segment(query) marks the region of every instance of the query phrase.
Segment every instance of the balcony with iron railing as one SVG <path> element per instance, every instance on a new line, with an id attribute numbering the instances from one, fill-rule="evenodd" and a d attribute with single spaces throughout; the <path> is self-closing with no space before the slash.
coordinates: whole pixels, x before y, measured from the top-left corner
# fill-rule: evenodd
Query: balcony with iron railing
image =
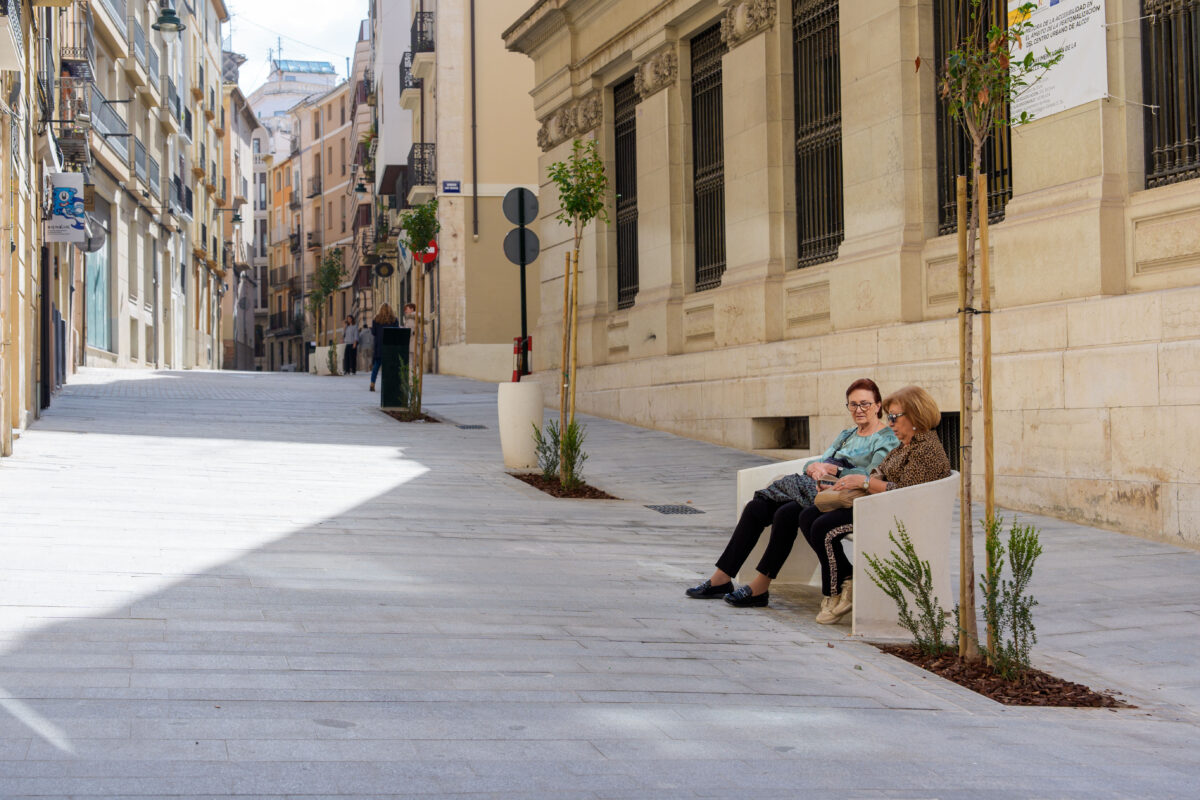
<path id="1" fill-rule="evenodd" d="M 96 56 L 95 26 L 90 3 L 86 0 L 76 0 L 76 2 L 61 11 L 60 35 L 61 39 L 59 51 L 62 67 L 62 75 L 82 80 L 94 80 L 96 72 L 95 68 Z"/>
<path id="2" fill-rule="evenodd" d="M 143 68 L 147 68 L 147 50 L 148 44 L 145 31 L 138 19 L 130 16 L 128 29 L 132 34 L 132 40 L 134 56 L 137 62 L 141 64 Z"/>
<path id="3" fill-rule="evenodd" d="M 128 162 L 130 155 L 128 140 L 129 130 L 125 121 L 94 84 L 91 84 L 91 92 L 92 124 L 95 131 L 112 150 L 120 155 L 122 160 Z"/>
<path id="4" fill-rule="evenodd" d="M 412 52 L 408 51 L 403 54 L 400 66 L 400 104 L 402 108 L 414 112 L 419 110 L 421 99 L 421 90 L 424 82 L 414 74 L 414 61 Z"/>
<path id="5" fill-rule="evenodd" d="M 413 206 L 420 205 L 434 196 L 436 176 L 436 145 L 432 143 L 416 143 L 411 148 L 407 162 L 405 195 L 409 204 Z"/>
<path id="6" fill-rule="evenodd" d="M 107 25 L 123 40 L 127 35 L 127 19 L 128 13 L 126 0 L 99 0 L 98 6 L 103 12 L 107 18 Z M 124 57 L 128 51 L 119 53 L 119 57 Z M 124 49 L 124 40 L 118 44 Z"/>
<path id="7" fill-rule="evenodd" d="M 150 156 L 148 160 L 147 178 L 150 185 L 150 189 L 152 193 L 156 198 L 161 196 L 161 189 L 160 185 L 161 179 L 160 166 L 157 160 Z"/>
<path id="8" fill-rule="evenodd" d="M 145 183 L 148 183 L 148 156 L 146 148 L 143 142 L 139 139 L 134 138 L 134 152 L 133 163 L 136 177 Z"/>
<path id="9" fill-rule="evenodd" d="M 318 232 L 310 232 L 306 234 L 307 242 L 307 249 L 320 249 L 322 246 L 322 235 Z"/>
<path id="10" fill-rule="evenodd" d="M 302 208 L 303 204 L 302 199 L 298 191 L 293 190 L 289 196 L 288 207 L 292 210 L 298 210 Z"/>
<path id="11" fill-rule="evenodd" d="M 151 84 L 157 88 L 160 84 L 160 75 L 159 71 L 160 67 L 159 53 L 153 46 L 149 46 L 147 51 L 148 55 L 147 60 L 147 67 Z"/>
<path id="12" fill-rule="evenodd" d="M 415 14 L 411 29 L 411 52 L 416 53 L 434 52 L 435 46 L 434 11 L 420 11 Z"/>
<path id="13" fill-rule="evenodd" d="M 319 177 L 308 178 L 307 191 L 306 197 L 311 198 L 318 196 L 322 193 L 322 179 Z"/>
<path id="14" fill-rule="evenodd" d="M 300 253 L 302 249 L 301 244 L 301 237 L 298 229 L 296 232 L 289 234 L 289 250 L 294 254 Z"/>

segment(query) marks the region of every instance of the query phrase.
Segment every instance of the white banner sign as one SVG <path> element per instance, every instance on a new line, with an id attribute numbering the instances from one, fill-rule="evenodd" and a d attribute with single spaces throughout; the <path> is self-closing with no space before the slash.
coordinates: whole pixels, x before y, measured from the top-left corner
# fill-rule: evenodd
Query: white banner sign
<path id="1" fill-rule="evenodd" d="M 46 242 L 61 242 L 82 243 L 86 240 L 83 175 L 79 173 L 55 173 L 51 175 L 52 189 L 51 215 L 46 224 Z"/>
<path id="2" fill-rule="evenodd" d="M 1026 88 L 1012 103 L 1011 118 L 1015 120 L 1024 112 L 1035 118 L 1042 118 L 1107 96 L 1106 32 L 1103 0 L 1037 0 L 1038 7 L 1032 14 L 1033 27 L 1024 38 L 1022 45 L 1013 49 L 1013 64 L 1032 52 L 1038 58 L 1048 50 L 1063 49 L 1063 58 L 1036 83 Z M 1009 26 L 1019 18 L 1018 9 L 1031 0 L 1009 0 Z"/>

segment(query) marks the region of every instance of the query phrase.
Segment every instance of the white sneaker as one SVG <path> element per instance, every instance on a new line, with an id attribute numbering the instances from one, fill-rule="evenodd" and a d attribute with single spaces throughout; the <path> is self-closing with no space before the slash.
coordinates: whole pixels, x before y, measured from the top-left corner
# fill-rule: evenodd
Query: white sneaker
<path id="1" fill-rule="evenodd" d="M 831 624 L 837 621 L 838 617 L 834 615 L 833 610 L 836 605 L 839 601 L 839 595 L 835 595 L 823 597 L 818 615 L 817 614 L 816 621 L 821 624 Z"/>
<path id="2" fill-rule="evenodd" d="M 847 579 L 843 583 L 838 602 L 832 606 L 831 611 L 838 619 L 851 611 L 853 606 L 853 584 L 852 579 Z"/>

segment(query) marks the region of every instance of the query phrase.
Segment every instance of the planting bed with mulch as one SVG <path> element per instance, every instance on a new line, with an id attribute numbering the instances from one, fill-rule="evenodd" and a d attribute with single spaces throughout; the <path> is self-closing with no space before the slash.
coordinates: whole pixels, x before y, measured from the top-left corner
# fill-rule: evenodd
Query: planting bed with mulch
<path id="1" fill-rule="evenodd" d="M 1092 708 L 1135 708 L 1113 697 L 1096 692 L 1083 685 L 1055 677 L 1039 670 L 1029 669 L 1021 681 L 1009 681 L 997 675 L 984 663 L 970 663 L 960 660 L 956 653 L 934 656 L 919 654 L 913 645 L 875 644 L 879 649 L 1005 705 Z"/>
<path id="2" fill-rule="evenodd" d="M 439 423 L 442 421 L 422 412 L 416 415 L 408 409 L 401 408 L 397 409 L 380 409 L 387 415 L 401 422 L 413 422 L 418 421 L 434 423 Z"/>
<path id="3" fill-rule="evenodd" d="M 559 498 L 584 499 L 619 499 L 601 490 L 584 483 L 572 490 L 565 489 L 557 476 L 548 480 L 538 473 L 508 473 L 513 477 L 535 487 L 546 493 Z"/>

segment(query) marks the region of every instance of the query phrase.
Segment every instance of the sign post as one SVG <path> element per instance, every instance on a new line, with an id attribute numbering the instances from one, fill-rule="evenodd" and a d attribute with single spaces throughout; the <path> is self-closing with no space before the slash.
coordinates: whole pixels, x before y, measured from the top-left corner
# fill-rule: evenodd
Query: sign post
<path id="1" fill-rule="evenodd" d="M 528 189 L 519 187 L 511 190 L 504 197 L 502 208 L 507 219 L 518 227 L 508 232 L 503 243 L 503 250 L 509 261 L 520 266 L 521 347 L 519 355 L 519 376 L 530 373 L 529 355 L 530 347 L 527 324 L 526 266 L 536 260 L 540 249 L 540 243 L 535 233 L 525 226 L 536 219 L 539 207 L 537 197 Z"/>

